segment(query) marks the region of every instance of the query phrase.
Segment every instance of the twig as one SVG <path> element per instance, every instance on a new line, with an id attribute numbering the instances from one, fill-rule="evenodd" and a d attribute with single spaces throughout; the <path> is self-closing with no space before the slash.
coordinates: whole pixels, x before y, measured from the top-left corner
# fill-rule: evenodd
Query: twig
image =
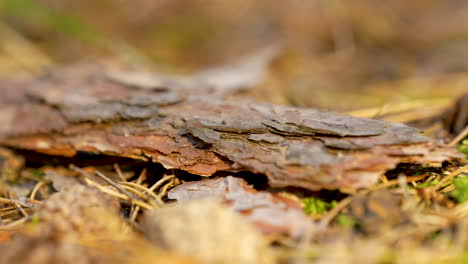
<path id="1" fill-rule="evenodd" d="M 158 195 L 160 199 L 161 198 L 162 199 L 166 193 L 168 189 L 169 188 L 173 186 L 174 184 L 174 179 L 176 178 L 172 178 L 170 182 L 169 182 L 161 188 L 161 189 Z"/>
<path id="2" fill-rule="evenodd" d="M 126 181 L 126 179 L 123 174 L 121 170 L 119 165 L 116 163 L 113 164 L 114 169 L 121 180 L 122 181 Z"/>
<path id="3" fill-rule="evenodd" d="M 141 185 L 141 184 L 146 177 L 146 168 L 144 168 L 140 174 L 136 181 L 136 184 Z"/>
<path id="4" fill-rule="evenodd" d="M 39 181 L 35 186 L 32 191 L 30 197 L 31 200 L 35 200 L 35 197 L 40 188 L 46 184 L 46 182 L 44 181 Z"/>
<path id="5" fill-rule="evenodd" d="M 144 194 L 135 188 L 128 186 L 125 185 L 121 187 L 127 191 L 131 192 L 132 194 L 137 195 L 134 197 L 137 197 L 141 200 L 147 198 L 147 195 Z"/>
<path id="6" fill-rule="evenodd" d="M 24 217 L 20 219 L 9 224 L 5 225 L 0 225 L 0 230 L 10 230 L 10 229 L 15 227 L 26 222 L 30 217 Z"/>
<path id="7" fill-rule="evenodd" d="M 399 184 L 399 179 L 393 179 L 386 182 L 372 186 L 365 190 L 364 193 L 377 190 L 386 188 L 395 185 Z M 413 176 L 406 177 L 406 181 L 407 183 L 414 182 L 421 180 L 427 177 L 429 174 L 425 173 L 427 174 L 424 174 Z"/>
<path id="8" fill-rule="evenodd" d="M 467 126 L 462 130 L 463 131 L 459 133 L 448 145 L 449 147 L 453 147 L 454 146 L 458 143 L 464 138 L 468 136 L 468 126 Z"/>
<path id="9" fill-rule="evenodd" d="M 135 221 L 140 209 L 140 206 L 136 205 L 135 206 L 133 209 L 133 210 L 130 215 L 130 219 L 133 223 Z"/>
<path id="10" fill-rule="evenodd" d="M 0 203 L 15 205 L 15 203 L 17 203 L 22 206 L 25 207 L 32 207 L 32 205 L 29 205 L 22 202 L 18 200 L 1 197 L 0 198 Z M 28 199 L 25 199 L 26 202 L 29 203 L 37 205 L 42 205 L 42 202 L 40 201 Z"/>
<path id="11" fill-rule="evenodd" d="M 159 180 L 153 185 L 148 189 L 152 192 L 154 192 L 154 190 L 161 186 L 165 181 L 170 180 L 176 176 L 174 175 L 168 175 L 170 176 L 166 176 Z"/>
<path id="12" fill-rule="evenodd" d="M 107 183 L 112 186 L 125 195 L 129 198 L 132 199 L 138 200 L 139 199 L 132 194 L 127 191 L 119 185 L 98 171 L 95 171 L 95 175 L 97 176 L 103 180 Z M 76 166 L 72 164 L 70 164 L 69 168 L 77 172 L 78 172 L 89 179 L 92 180 L 92 177 L 86 172 Z"/>
<path id="13" fill-rule="evenodd" d="M 105 176 L 105 175 L 98 171 L 95 171 L 94 174 L 118 190 L 124 194 L 129 198 L 138 200 L 139 198 L 126 190 L 121 186 L 112 180 Z"/>
<path id="14" fill-rule="evenodd" d="M 4 211 L 0 212 L 0 218 L 4 218 L 12 216 L 17 215 L 21 215 L 21 211 L 19 210 L 17 206 L 13 206 L 13 209 L 11 209 L 11 206 L 9 211 Z M 22 209 L 26 211 L 26 214 L 28 210 L 32 210 L 34 208 L 24 208 Z M 4 220 L 6 219 L 2 219 Z"/>
<path id="15" fill-rule="evenodd" d="M 0 208 L 0 212 L 7 211 L 17 208 L 14 206 L 10 206 L 8 207 Z"/>
<path id="16" fill-rule="evenodd" d="M 131 221 L 135 221 L 140 209 L 141 208 L 137 205 L 133 205 L 131 208 L 130 215 L 130 219 Z M 146 176 L 146 168 L 142 170 L 135 183 L 136 186 L 141 186 L 141 184 Z M 143 196 L 144 195 L 138 192 L 138 194 Z M 133 190 L 137 191 L 136 189 Z M 149 194 L 145 195 L 148 196 Z"/>
<path id="17" fill-rule="evenodd" d="M 130 186 L 136 189 L 140 189 L 142 194 L 148 195 L 147 196 L 148 200 L 152 199 L 154 200 L 161 205 L 165 203 L 154 193 L 147 188 L 145 186 L 136 184 L 137 183 L 129 182 L 117 182 L 120 184 L 126 186 Z"/>
<path id="18" fill-rule="evenodd" d="M 438 190 L 444 183 L 460 174 L 468 171 L 468 165 L 466 165 L 456 170 L 447 176 L 441 179 L 439 183 L 436 184 L 433 188 L 434 191 Z"/>
<path id="19" fill-rule="evenodd" d="M 352 200 L 353 200 L 354 196 L 348 196 L 340 201 L 339 203 L 324 215 L 320 221 L 319 226 L 323 227 L 324 228 L 338 215 L 340 211 L 344 209 L 347 205 L 349 205 Z"/>
<path id="20" fill-rule="evenodd" d="M 28 217 L 30 215 L 22 208 L 21 204 L 20 206 L 17 202 L 14 202 L 14 204 L 18 209 L 24 217 Z"/>
<path id="21" fill-rule="evenodd" d="M 148 209 L 152 209 L 154 208 L 150 205 L 144 202 L 137 200 L 132 199 L 120 193 L 114 191 L 104 186 L 100 185 L 89 178 L 85 178 L 86 183 L 90 185 L 92 185 L 96 187 L 101 191 L 105 193 L 123 200 L 132 202 L 133 203 L 138 205 L 143 208 Z"/>

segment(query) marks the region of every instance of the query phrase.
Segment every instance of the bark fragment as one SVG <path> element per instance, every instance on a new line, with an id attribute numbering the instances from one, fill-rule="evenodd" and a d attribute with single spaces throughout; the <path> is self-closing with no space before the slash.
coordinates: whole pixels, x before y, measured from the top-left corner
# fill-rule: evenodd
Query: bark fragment
<path id="1" fill-rule="evenodd" d="M 209 199 L 216 200 L 225 204 L 232 210 L 241 214 L 250 222 L 266 235 L 271 234 L 282 234 L 297 238 L 303 236 L 312 226 L 312 222 L 304 213 L 300 204 L 296 201 L 266 192 L 257 191 L 243 180 L 229 176 L 225 178 L 208 179 L 194 182 L 188 182 L 180 185 L 171 190 L 168 194 L 168 198 L 175 199 L 182 204 L 192 200 L 203 199 Z"/>
<path id="2" fill-rule="evenodd" d="M 313 190 L 324 189 L 343 189 L 350 190 L 367 186 L 376 182 L 381 175 L 401 162 L 428 164 L 439 164 L 446 160 L 454 160 L 462 158 L 454 149 L 447 148 L 420 134 L 418 130 L 401 124 L 353 117 L 340 114 L 315 110 L 256 103 L 247 100 L 231 99 L 219 90 L 214 96 L 211 89 L 185 89 L 167 82 L 156 87 L 125 83 L 112 79 L 106 71 L 87 65 L 56 70 L 43 77 L 14 85 L 14 81 L 0 81 L 1 88 L 8 96 L 10 100 L 0 100 L 0 119 L 4 122 L 0 131 L 0 145 L 33 150 L 54 155 L 72 156 L 81 151 L 149 160 L 160 163 L 166 167 L 184 170 L 194 174 L 208 176 L 220 171 L 250 171 L 267 175 L 270 184 L 275 187 L 296 186 Z"/>

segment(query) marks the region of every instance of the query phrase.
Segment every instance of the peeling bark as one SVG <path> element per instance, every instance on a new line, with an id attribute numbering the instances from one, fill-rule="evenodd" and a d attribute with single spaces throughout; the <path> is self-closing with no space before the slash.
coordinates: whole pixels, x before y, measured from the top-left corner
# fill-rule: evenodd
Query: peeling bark
<path id="1" fill-rule="evenodd" d="M 197 175 L 208 176 L 220 171 L 248 171 L 264 174 L 268 177 L 270 185 L 275 187 L 296 186 L 312 190 L 327 189 L 351 190 L 368 186 L 376 182 L 381 175 L 401 162 L 425 164 L 439 164 L 444 161 L 462 159 L 456 150 L 442 146 L 429 138 L 422 136 L 418 130 L 401 124 L 355 117 L 329 112 L 259 103 L 231 97 L 213 87 L 186 84 L 182 86 L 168 82 L 152 86 L 147 83 L 140 88 L 137 81 L 120 82 L 114 72 L 112 77 L 104 70 L 85 66 L 59 69 L 37 79 L 17 81 L 8 80 L 0 81 L 0 87 L 6 95 L 0 102 L 0 145 L 31 150 L 54 155 L 72 156 L 81 151 L 141 159 L 161 163 L 164 167 L 184 170 Z"/>

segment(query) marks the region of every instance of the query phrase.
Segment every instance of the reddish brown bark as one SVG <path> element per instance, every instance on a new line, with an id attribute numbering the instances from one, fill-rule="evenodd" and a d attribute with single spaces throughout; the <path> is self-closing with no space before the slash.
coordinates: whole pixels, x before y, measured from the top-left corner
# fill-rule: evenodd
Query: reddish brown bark
<path id="1" fill-rule="evenodd" d="M 139 86 L 137 82 L 123 82 L 101 70 L 91 67 L 72 67 L 55 71 L 34 80 L 20 81 L 5 80 L 0 82 L 1 89 L 5 95 L 0 99 L 0 145 L 31 150 L 54 155 L 72 156 L 81 151 L 141 159 L 161 163 L 164 167 L 184 170 L 194 174 L 207 176 L 219 171 L 249 171 L 266 175 L 271 186 L 297 186 L 313 190 L 324 189 L 355 189 L 375 183 L 381 175 L 401 162 L 425 164 L 439 164 L 444 161 L 463 158 L 453 149 L 447 148 L 420 134 L 418 130 L 401 124 L 353 117 L 336 113 L 259 103 L 233 98 L 214 88 L 198 83 L 188 84 L 176 80 L 156 85 Z"/>

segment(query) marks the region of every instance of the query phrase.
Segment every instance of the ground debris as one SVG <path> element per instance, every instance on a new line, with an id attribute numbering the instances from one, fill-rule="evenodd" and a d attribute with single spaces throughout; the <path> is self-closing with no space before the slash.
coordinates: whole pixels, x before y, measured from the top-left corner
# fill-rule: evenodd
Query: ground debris
<path id="1" fill-rule="evenodd" d="M 64 192 L 58 192 L 51 196 L 25 224 L 21 226 L 21 230 L 15 230 L 7 241 L 0 242 L 0 263 L 30 263 L 34 264 L 59 263 L 149 263 L 194 263 L 182 258 L 173 257 L 168 253 L 163 253 L 139 236 L 119 217 L 119 204 L 115 198 L 107 195 L 94 188 L 81 185 L 76 185 Z"/>
<path id="2" fill-rule="evenodd" d="M 159 209 L 148 212 L 144 221 L 145 232 L 157 246 L 173 250 L 179 254 L 192 257 L 198 260 L 202 263 L 243 263 L 241 264 L 258 263 L 265 264 L 274 262 L 266 240 L 257 230 L 243 219 L 222 205 L 212 200 L 205 200 L 203 201 L 192 201 L 179 205 Z"/>
<path id="3" fill-rule="evenodd" d="M 0 132 L 0 145 L 33 150 L 51 155 L 72 156 L 79 152 L 86 152 L 148 160 L 161 164 L 167 169 L 180 169 L 197 175 L 208 176 L 220 171 L 248 171 L 266 175 L 272 187 L 296 186 L 312 190 L 327 189 L 352 190 L 368 186 L 377 182 L 378 178 L 401 162 L 436 165 L 448 160 L 455 160 L 463 158 L 455 149 L 445 147 L 430 139 L 421 135 L 418 130 L 401 124 L 355 117 L 329 112 L 321 112 L 316 110 L 255 103 L 244 99 L 227 99 L 221 94 L 213 94 L 202 89 L 195 92 L 168 84 L 157 89 L 149 89 L 136 83 L 124 84 L 111 79 L 105 70 L 87 65 L 53 70 L 46 75 L 30 81 L 30 85 L 13 86 L 9 80 L 0 82 L 1 90 L 6 90 L 14 103 L 0 102 L 0 120 L 6 120 Z M 23 91 L 9 92 L 10 88 Z"/>
<path id="4" fill-rule="evenodd" d="M 241 214 L 246 219 L 266 235 L 275 234 L 282 234 L 297 238 L 304 236 L 312 227 L 312 220 L 306 216 L 301 206 L 297 201 L 264 191 L 257 191 L 242 179 L 229 176 L 225 178 L 208 179 L 200 181 L 183 183 L 171 190 L 168 194 L 168 198 L 175 199 L 180 203 L 184 203 L 192 200 L 201 199 L 209 199 L 216 200 L 225 204 L 232 210 Z"/>

